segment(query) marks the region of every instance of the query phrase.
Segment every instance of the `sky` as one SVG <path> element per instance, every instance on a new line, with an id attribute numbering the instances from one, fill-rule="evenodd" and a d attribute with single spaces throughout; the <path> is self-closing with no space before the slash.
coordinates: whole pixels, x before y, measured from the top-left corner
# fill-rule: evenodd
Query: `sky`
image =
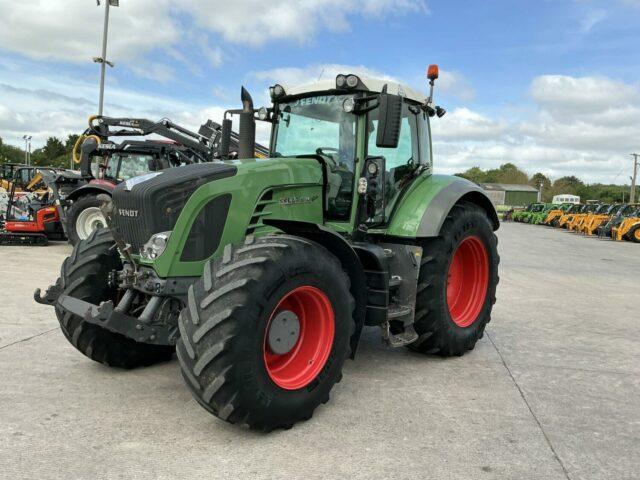
<path id="1" fill-rule="evenodd" d="M 436 84 L 435 101 L 449 111 L 445 117 L 433 120 L 434 168 L 437 173 L 456 173 L 476 165 L 487 170 L 512 161 L 530 174 L 540 171 L 553 178 L 573 174 L 588 182 L 628 183 L 632 167 L 631 153 L 640 151 L 640 0 L 298 0 L 120 0 L 120 7 L 111 8 L 108 58 L 116 67 L 108 69 L 105 96 L 105 115 L 159 119 L 165 117 L 195 129 L 208 118 L 219 121 L 226 108 L 239 108 L 241 84 L 248 88 L 258 105 L 268 103 L 267 88 L 276 82 L 291 85 L 334 77 L 338 73 L 358 73 L 394 79 L 426 93 L 425 69 L 429 63 L 439 63 L 441 75 Z M 0 137 L 7 143 L 22 145 L 25 132 L 33 136 L 33 148 L 41 146 L 50 135 L 64 136 L 84 130 L 88 116 L 97 112 L 99 68 L 91 59 L 100 55 L 104 9 L 93 0 L 0 0 Z M 258 132 L 263 141 L 267 133 L 263 127 Z"/>

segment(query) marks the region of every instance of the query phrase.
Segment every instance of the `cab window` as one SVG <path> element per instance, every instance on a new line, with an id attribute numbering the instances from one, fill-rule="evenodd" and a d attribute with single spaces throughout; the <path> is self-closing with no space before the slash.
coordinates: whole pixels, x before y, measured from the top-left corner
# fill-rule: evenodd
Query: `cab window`
<path id="1" fill-rule="evenodd" d="M 122 155 L 115 154 L 110 158 L 109 167 L 115 167 L 120 160 L 120 164 L 117 177 L 120 182 L 136 176 L 155 170 L 154 156 L 150 155 L 132 154 Z"/>
<path id="2" fill-rule="evenodd" d="M 276 157 L 285 156 L 316 155 L 322 157 L 327 166 L 327 183 L 325 195 L 325 209 L 326 217 L 333 220 L 349 220 L 353 195 L 356 142 L 356 115 L 344 112 L 342 107 L 344 100 L 354 95 L 321 95 L 298 99 L 279 105 L 278 120 L 272 149 Z"/>
<path id="3" fill-rule="evenodd" d="M 417 114 L 411 111 L 405 102 L 402 111 L 402 117 L 399 141 L 397 148 L 380 148 L 376 146 L 378 115 L 376 108 L 369 115 L 369 132 L 367 144 L 367 156 L 383 156 L 385 160 L 385 180 L 384 189 L 385 217 L 388 218 L 399 195 L 411 175 L 421 162 L 418 138 L 419 138 Z"/>

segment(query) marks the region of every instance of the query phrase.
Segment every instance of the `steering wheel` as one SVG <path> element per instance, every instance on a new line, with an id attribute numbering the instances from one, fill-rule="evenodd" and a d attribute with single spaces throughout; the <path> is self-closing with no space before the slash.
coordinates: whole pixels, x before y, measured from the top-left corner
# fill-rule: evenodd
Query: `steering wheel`
<path id="1" fill-rule="evenodd" d="M 339 153 L 339 149 L 335 148 L 327 147 L 320 147 L 316 149 L 316 154 L 325 158 L 326 158 L 330 159 L 333 166 L 338 167 L 338 163 L 336 159 L 331 155 L 326 153 L 328 152 L 332 152 Z"/>

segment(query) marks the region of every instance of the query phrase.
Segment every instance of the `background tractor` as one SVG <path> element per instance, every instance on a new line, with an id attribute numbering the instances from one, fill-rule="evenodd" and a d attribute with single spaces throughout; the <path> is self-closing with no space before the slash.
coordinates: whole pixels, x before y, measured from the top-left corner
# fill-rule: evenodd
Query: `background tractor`
<path id="1" fill-rule="evenodd" d="M 543 223 L 544 221 L 552 210 L 557 209 L 557 205 L 550 203 L 544 204 L 542 209 L 538 211 L 531 214 L 528 219 L 528 223 L 536 225 Z"/>
<path id="2" fill-rule="evenodd" d="M 512 214 L 513 221 L 526 223 L 531 214 L 540 211 L 544 208 L 544 204 L 540 203 L 530 203 L 526 208 L 522 210 L 516 211 Z"/>
<path id="3" fill-rule="evenodd" d="M 80 174 L 68 172 L 58 176 L 50 185 L 56 197 L 64 227 L 70 243 L 75 244 L 82 239 L 86 239 L 95 228 L 107 226 L 102 209 L 109 206 L 115 186 L 136 176 L 180 166 L 212 161 L 219 157 L 219 143 L 221 135 L 221 126 L 209 120 L 195 133 L 165 118 L 157 122 L 139 118 L 117 118 L 93 116 L 89 118 L 89 128 L 78 139 L 73 150 L 73 161 L 80 166 Z M 238 135 L 232 132 L 226 148 L 232 152 L 237 151 Z M 258 144 L 255 155 L 265 156 L 269 151 Z M 140 140 L 140 137 L 151 135 L 162 138 Z M 114 140 L 123 137 L 135 137 L 118 143 Z"/>
<path id="4" fill-rule="evenodd" d="M 446 113 L 432 102 L 437 66 L 428 69 L 431 90 L 428 97 L 398 83 L 348 74 L 302 87 L 271 86 L 272 107 L 255 109 L 250 94 L 242 88 L 242 109 L 226 111 L 221 142 L 227 143 L 233 114 L 240 117 L 238 160 L 226 160 L 155 172 L 118 185 L 114 190 L 112 211 L 107 217 L 110 229 L 96 229 L 88 239 L 79 242 L 62 266 L 60 279 L 43 296 L 36 290 L 36 300 L 54 306 L 65 337 L 84 355 L 109 366 L 131 368 L 170 359 L 175 349 L 186 384 L 202 407 L 221 419 L 267 431 L 310 418 L 317 406 L 328 401 L 332 386 L 341 379 L 344 360 L 355 355 L 363 326 L 377 327 L 390 347 L 408 347 L 418 353 L 458 357 L 474 347 L 489 322 L 498 282 L 497 213 L 480 186 L 458 177 L 432 174 L 430 119 Z M 254 158 L 256 119 L 271 123 L 269 158 Z"/>
<path id="5" fill-rule="evenodd" d="M 620 225 L 612 227 L 611 234 L 611 238 L 617 241 L 628 240 L 636 243 L 640 243 L 640 207 L 636 206 L 636 210 L 621 220 Z"/>
<path id="6" fill-rule="evenodd" d="M 609 208 L 610 204 L 588 204 L 579 214 L 575 214 L 567 224 L 567 230 L 574 232 L 580 232 L 581 227 L 584 222 L 592 215 L 601 213 L 605 211 Z"/>
<path id="7" fill-rule="evenodd" d="M 631 217 L 640 216 L 640 204 L 623 204 L 609 220 L 598 228 L 598 236 L 602 238 L 613 237 L 612 233 L 613 229 L 619 227 L 626 218 Z"/>
<path id="8" fill-rule="evenodd" d="M 583 205 L 580 205 L 578 209 L 573 209 L 562 215 L 558 221 L 558 227 L 567 229 L 570 223 L 574 221 L 574 218 L 580 218 L 579 215 L 585 215 L 591 211 L 595 210 L 595 205 L 591 204 L 587 204 Z"/>
<path id="9" fill-rule="evenodd" d="M 569 212 L 572 208 L 576 207 L 576 204 L 566 203 L 559 205 L 557 205 L 547 213 L 547 215 L 542 222 L 542 224 L 550 226 L 557 226 L 558 220 L 564 213 Z"/>
<path id="10" fill-rule="evenodd" d="M 621 210 L 624 209 L 625 205 L 619 204 L 602 205 L 597 211 L 590 214 L 584 219 L 577 229 L 578 232 L 586 235 L 591 236 L 595 234 L 600 226 L 606 223 Z"/>

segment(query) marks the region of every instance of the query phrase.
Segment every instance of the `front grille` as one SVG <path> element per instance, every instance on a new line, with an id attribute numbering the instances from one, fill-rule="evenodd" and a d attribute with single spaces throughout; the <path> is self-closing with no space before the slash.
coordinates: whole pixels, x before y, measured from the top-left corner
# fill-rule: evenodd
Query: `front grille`
<path id="1" fill-rule="evenodd" d="M 132 246 L 133 252 L 138 253 L 142 247 L 154 233 L 172 230 L 184 206 L 192 194 L 201 186 L 212 181 L 232 176 L 237 172 L 235 167 L 220 163 L 211 163 L 186 166 L 165 170 L 160 175 L 135 185 L 129 191 L 125 183 L 118 185 L 113 194 L 113 205 L 112 226 L 125 242 Z"/>

